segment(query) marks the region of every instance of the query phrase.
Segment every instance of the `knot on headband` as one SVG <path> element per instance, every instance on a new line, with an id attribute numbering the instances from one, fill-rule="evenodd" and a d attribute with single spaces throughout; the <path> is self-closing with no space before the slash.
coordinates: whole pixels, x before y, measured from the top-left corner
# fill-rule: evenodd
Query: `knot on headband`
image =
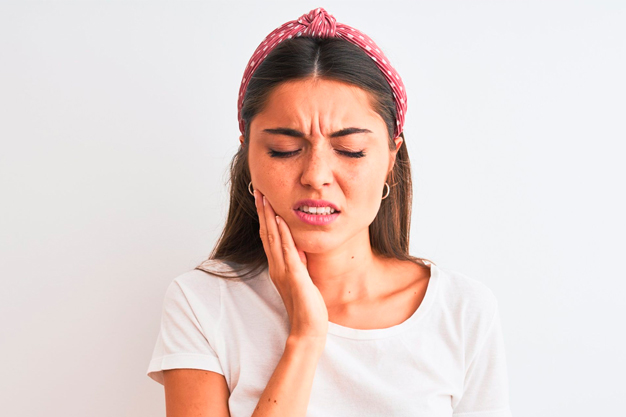
<path id="1" fill-rule="evenodd" d="M 316 38 L 322 38 L 337 37 L 348 41 L 360 47 L 376 64 L 391 87 L 394 101 L 396 105 L 396 126 L 394 132 L 394 139 L 403 131 L 407 102 L 407 97 L 403 82 L 397 71 L 393 68 L 384 54 L 371 38 L 356 29 L 344 24 L 336 22 L 335 18 L 320 7 L 304 14 L 300 18 L 285 23 L 270 33 L 257 48 L 247 64 L 239 90 L 238 105 L 238 120 L 241 134 L 245 135 L 245 125 L 241 115 L 245 93 L 249 82 L 255 71 L 268 54 L 284 40 L 303 35 Z"/>
<path id="2" fill-rule="evenodd" d="M 296 21 L 305 27 L 302 33 L 304 35 L 323 38 L 334 37 L 336 33 L 336 18 L 328 13 L 322 8 L 317 8 L 302 16 Z"/>

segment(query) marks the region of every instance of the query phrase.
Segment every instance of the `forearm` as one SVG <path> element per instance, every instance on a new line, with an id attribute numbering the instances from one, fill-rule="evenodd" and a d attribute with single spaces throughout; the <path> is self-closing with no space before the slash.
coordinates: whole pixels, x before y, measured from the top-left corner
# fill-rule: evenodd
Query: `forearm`
<path id="1" fill-rule="evenodd" d="M 278 363 L 276 368 L 260 398 L 252 417 L 305 417 L 310 397 L 313 380 L 318 361 L 324 348 L 325 341 L 316 341 L 297 339 L 289 337 L 282 357 Z"/>

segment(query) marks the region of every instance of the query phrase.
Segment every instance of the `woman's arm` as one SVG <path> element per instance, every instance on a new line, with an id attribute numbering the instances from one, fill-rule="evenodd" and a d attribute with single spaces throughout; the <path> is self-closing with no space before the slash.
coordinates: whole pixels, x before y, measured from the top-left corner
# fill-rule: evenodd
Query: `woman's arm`
<path id="1" fill-rule="evenodd" d="M 262 395 L 251 417 L 305 417 L 317 364 L 325 346 L 328 329 L 328 312 L 323 297 L 308 273 L 305 253 L 296 246 L 287 224 L 276 215 L 270 203 L 260 191 L 255 188 L 254 192 L 257 211 L 259 218 L 260 235 L 268 261 L 269 276 L 281 297 L 289 318 L 289 333 L 283 354 Z"/>
<path id="2" fill-rule="evenodd" d="M 165 393 L 166 411 L 166 417 L 230 417 L 228 402 L 230 394 L 226 381 L 223 375 L 215 372 L 198 369 L 172 369 L 163 371 L 163 376 Z"/>
<path id="3" fill-rule="evenodd" d="M 252 417 L 304 417 L 306 414 L 311 392 L 313 380 L 318 361 L 324 349 L 325 339 L 299 338 L 289 336 L 287 340 L 285 350 L 276 368 L 260 398 Z"/>

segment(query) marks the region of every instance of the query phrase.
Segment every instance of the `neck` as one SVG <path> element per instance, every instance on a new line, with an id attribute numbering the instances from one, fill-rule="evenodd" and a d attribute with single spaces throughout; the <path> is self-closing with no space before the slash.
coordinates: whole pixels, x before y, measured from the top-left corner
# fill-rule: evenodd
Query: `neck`
<path id="1" fill-rule="evenodd" d="M 328 252 L 320 253 L 306 253 L 307 259 L 307 267 L 310 277 L 321 293 L 328 308 L 344 305 L 354 302 L 373 300 L 382 292 L 383 276 L 384 268 L 383 261 L 372 252 L 369 239 L 369 231 L 366 230 L 364 235 L 356 236 L 345 244 Z"/>

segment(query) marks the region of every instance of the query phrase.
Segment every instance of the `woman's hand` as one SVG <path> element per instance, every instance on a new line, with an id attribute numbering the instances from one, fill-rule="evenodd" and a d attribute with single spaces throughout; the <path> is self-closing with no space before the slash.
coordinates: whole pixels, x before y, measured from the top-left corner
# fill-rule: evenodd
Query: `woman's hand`
<path id="1" fill-rule="evenodd" d="M 328 330 L 328 312 L 323 298 L 319 290 L 310 278 L 306 265 L 306 254 L 295 246 L 289 227 L 280 217 L 276 215 L 269 201 L 262 195 L 260 191 L 254 190 L 255 200 L 260 226 L 260 235 L 268 261 L 270 277 L 278 290 L 288 313 L 290 322 L 290 338 L 299 339 L 310 339 L 321 343 L 325 343 Z"/>

